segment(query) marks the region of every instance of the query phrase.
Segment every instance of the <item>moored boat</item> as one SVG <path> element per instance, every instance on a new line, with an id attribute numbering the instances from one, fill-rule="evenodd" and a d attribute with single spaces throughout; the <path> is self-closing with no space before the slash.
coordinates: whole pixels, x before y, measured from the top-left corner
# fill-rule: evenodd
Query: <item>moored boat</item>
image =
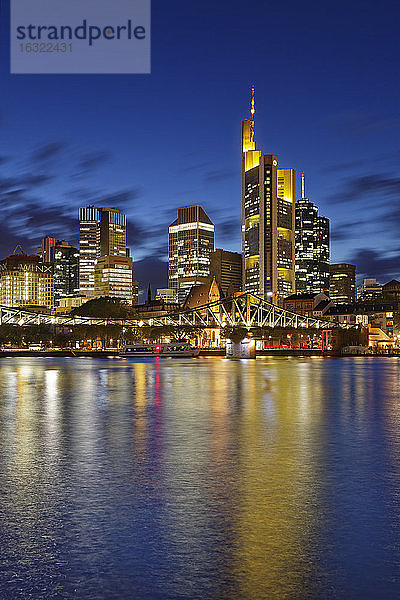
<path id="1" fill-rule="evenodd" d="M 199 349 L 191 347 L 189 343 L 185 342 L 171 342 L 169 343 L 128 344 L 124 346 L 120 355 L 124 357 L 195 357 L 199 355 Z"/>

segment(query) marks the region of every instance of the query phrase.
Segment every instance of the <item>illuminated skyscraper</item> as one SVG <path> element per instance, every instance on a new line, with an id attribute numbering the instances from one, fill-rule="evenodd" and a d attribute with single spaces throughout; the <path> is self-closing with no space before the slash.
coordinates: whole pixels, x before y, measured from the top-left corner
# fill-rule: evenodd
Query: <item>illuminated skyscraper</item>
<path id="1" fill-rule="evenodd" d="M 338 304 L 345 303 L 351 304 L 355 302 L 355 278 L 356 266 L 351 264 L 343 263 L 339 264 L 330 264 L 330 290 L 329 295 L 332 301 Z"/>
<path id="2" fill-rule="evenodd" d="M 329 290 L 329 219 L 318 215 L 318 208 L 309 199 L 305 197 L 305 186 L 304 173 L 302 173 L 302 198 L 296 201 L 295 218 L 296 229 L 295 236 L 296 266 L 296 291 L 306 291 L 318 293 Z"/>
<path id="3" fill-rule="evenodd" d="M 113 256 L 126 257 L 127 253 L 126 244 L 126 216 L 116 209 L 100 208 L 94 206 L 90 206 L 80 209 L 79 236 L 79 266 L 80 288 L 81 294 L 89 298 L 94 298 L 94 275 L 96 262 L 99 257 L 108 256 Z"/>
<path id="4" fill-rule="evenodd" d="M 132 258 L 113 255 L 106 255 L 108 256 L 99 257 L 95 265 L 94 282 L 94 297 L 115 297 L 123 300 L 130 304 L 133 302 L 133 280 L 132 276 L 133 270 Z"/>
<path id="5" fill-rule="evenodd" d="M 210 255 L 214 250 L 214 225 L 200 205 L 178 208 L 178 218 L 169 226 L 169 288 L 177 291 L 179 301 L 183 301 L 192 286 L 206 282 L 210 274 Z"/>
<path id="6" fill-rule="evenodd" d="M 54 250 L 56 243 L 56 238 L 49 236 L 45 236 L 42 240 L 41 246 L 37 248 L 37 254 L 40 258 L 43 263 L 52 263 L 54 258 Z"/>
<path id="7" fill-rule="evenodd" d="M 252 90 L 251 118 L 243 120 L 242 127 L 242 237 L 243 259 L 243 287 L 244 291 L 267 296 L 275 302 L 281 302 L 284 297 L 294 292 L 295 280 L 294 259 L 295 255 L 294 242 L 295 217 L 294 202 L 294 169 L 278 169 L 277 157 L 273 155 L 261 155 L 261 151 L 257 150 L 254 137 L 254 86 Z"/>
<path id="8" fill-rule="evenodd" d="M 54 298 L 57 306 L 61 298 L 72 297 L 79 295 L 79 253 L 78 249 L 65 243 L 55 244 L 54 251 L 54 258 L 53 262 L 54 272 Z"/>

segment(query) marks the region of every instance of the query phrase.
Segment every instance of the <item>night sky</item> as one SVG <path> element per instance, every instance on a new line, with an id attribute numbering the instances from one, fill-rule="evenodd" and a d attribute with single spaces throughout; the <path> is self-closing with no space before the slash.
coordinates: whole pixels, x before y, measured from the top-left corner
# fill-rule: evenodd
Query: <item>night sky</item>
<path id="1" fill-rule="evenodd" d="M 11 253 L 19 242 L 26 252 L 34 252 L 41 237 L 48 234 L 77 243 L 78 207 L 89 204 L 117 207 L 128 214 L 129 242 L 141 287 L 167 285 L 167 226 L 175 219 L 177 207 L 200 203 L 216 225 L 216 247 L 241 251 L 241 120 L 249 115 L 250 84 L 256 86 L 256 143 L 263 152 L 277 154 L 280 166 L 297 169 L 296 198 L 300 193 L 300 172 L 306 171 L 306 194 L 332 222 L 331 262 L 355 262 L 359 276 L 375 276 L 382 283 L 400 275 L 400 224 L 399 5 L 397 1 L 298 2 L 224 1 L 152 0 L 152 75 L 9 75 L 9 16 L 3 0 L 0 37 L 0 257 Z"/>

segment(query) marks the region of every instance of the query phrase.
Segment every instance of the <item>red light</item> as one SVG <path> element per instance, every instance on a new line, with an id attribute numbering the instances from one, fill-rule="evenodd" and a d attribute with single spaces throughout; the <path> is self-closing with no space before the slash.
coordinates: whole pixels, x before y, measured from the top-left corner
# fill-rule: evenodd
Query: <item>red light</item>
<path id="1" fill-rule="evenodd" d="M 160 346 L 156 346 L 156 350 L 159 351 L 160 350 Z"/>

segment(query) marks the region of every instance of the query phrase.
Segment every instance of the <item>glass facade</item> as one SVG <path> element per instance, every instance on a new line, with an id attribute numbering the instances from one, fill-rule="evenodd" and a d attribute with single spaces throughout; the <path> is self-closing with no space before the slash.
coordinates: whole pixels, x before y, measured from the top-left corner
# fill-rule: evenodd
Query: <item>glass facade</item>
<path id="1" fill-rule="evenodd" d="M 192 286 L 205 282 L 210 275 L 210 256 L 214 249 L 214 225 L 202 208 L 198 205 L 178 209 L 178 218 L 169 226 L 169 288 L 176 290 L 180 301 L 188 292 Z"/>
<path id="2" fill-rule="evenodd" d="M 133 300 L 133 263 L 131 257 L 109 256 L 105 256 L 98 259 L 95 266 L 94 281 L 94 295 L 96 298 L 101 297 L 115 297 L 126 301 L 127 303 L 132 304 Z"/>
<path id="3" fill-rule="evenodd" d="M 251 119 L 245 119 L 242 124 L 242 240 L 243 262 L 243 291 L 265 296 L 280 305 L 284 297 L 294 292 L 294 171 L 290 169 L 277 169 L 277 156 L 271 155 L 262 155 L 256 148 L 254 137 L 254 96 L 252 102 Z"/>
<path id="4" fill-rule="evenodd" d="M 54 253 L 54 260 L 53 264 L 54 268 L 54 296 L 56 305 L 58 305 L 61 298 L 66 297 L 72 297 L 79 294 L 79 251 L 75 248 L 71 246 L 56 246 Z"/>
<path id="5" fill-rule="evenodd" d="M 319 293 L 329 291 L 330 234 L 329 231 L 329 219 L 318 215 L 318 208 L 307 198 L 302 198 L 296 202 L 295 228 L 296 280 L 296 291 L 303 291 Z"/>
<path id="6" fill-rule="evenodd" d="M 126 257 L 126 216 L 116 209 L 100 208 L 93 206 L 80 208 L 79 239 L 79 281 L 80 293 L 89 298 L 94 298 L 94 273 L 97 260 L 100 256 L 109 256 L 107 255 Z"/>
<path id="7" fill-rule="evenodd" d="M 345 303 L 351 304 L 355 302 L 355 275 L 356 269 L 355 265 L 344 263 L 339 264 L 330 264 L 330 288 L 329 295 L 332 301 L 338 304 Z"/>

